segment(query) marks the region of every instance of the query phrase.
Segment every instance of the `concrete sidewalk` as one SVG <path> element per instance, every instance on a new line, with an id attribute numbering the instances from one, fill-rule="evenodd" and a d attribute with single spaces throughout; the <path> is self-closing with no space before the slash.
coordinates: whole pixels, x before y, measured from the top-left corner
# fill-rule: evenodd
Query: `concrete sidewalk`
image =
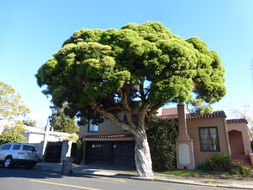
<path id="1" fill-rule="evenodd" d="M 225 179 L 214 179 L 204 178 L 188 177 L 184 177 L 171 175 L 167 175 L 155 173 L 152 178 L 142 178 L 138 177 L 136 171 L 121 170 L 108 166 L 86 165 L 78 165 L 72 164 L 72 175 L 89 175 L 109 177 L 125 178 L 129 179 L 138 180 L 157 181 L 158 182 L 173 183 L 186 184 L 206 186 L 221 187 L 239 189 L 249 189 L 253 190 L 253 180 L 247 180 Z M 57 172 L 61 172 L 62 168 L 62 164 L 58 163 L 54 163 L 38 162 L 35 167 L 37 169 Z"/>

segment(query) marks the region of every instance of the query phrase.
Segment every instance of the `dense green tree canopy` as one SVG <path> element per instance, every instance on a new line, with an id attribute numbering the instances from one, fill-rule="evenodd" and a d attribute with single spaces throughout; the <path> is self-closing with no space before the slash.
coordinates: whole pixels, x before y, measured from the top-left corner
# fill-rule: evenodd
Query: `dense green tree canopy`
<path id="1" fill-rule="evenodd" d="M 224 76 L 224 71 L 217 53 L 209 50 L 206 44 L 196 37 L 190 38 L 186 40 L 174 34 L 160 23 L 154 22 L 149 22 L 142 24 L 137 24 L 133 23 L 125 25 L 120 29 L 101 30 L 97 29 L 93 30 L 83 29 L 76 32 L 65 42 L 60 50 L 40 68 L 36 76 L 39 86 L 47 85 L 44 94 L 52 96 L 52 101 L 56 107 L 60 107 L 64 101 L 68 102 L 69 108 L 68 115 L 77 115 L 82 119 L 91 119 L 98 122 L 105 118 L 109 119 L 119 126 L 134 133 L 136 150 L 135 158 L 137 171 L 140 176 L 152 176 L 151 162 L 146 133 L 147 122 L 159 107 L 169 102 L 183 103 L 195 99 L 201 99 L 202 102 L 213 103 L 219 100 L 225 95 Z M 123 112 L 126 117 L 124 119 L 115 113 Z"/>
<path id="2" fill-rule="evenodd" d="M 13 118 L 21 116 L 25 116 L 29 111 L 29 110 L 23 103 L 19 94 L 15 92 L 15 91 L 12 87 L 5 83 L 0 81 L 0 120 L 7 119 L 13 119 Z"/>
<path id="3" fill-rule="evenodd" d="M 168 102 L 183 102 L 189 100 L 193 91 L 196 98 L 200 98 L 209 103 L 215 102 L 219 100 L 225 95 L 224 78 L 224 70 L 220 63 L 220 60 L 216 52 L 208 50 L 207 45 L 196 37 L 185 40 L 173 34 L 169 30 L 159 23 L 152 22 L 139 25 L 134 23 L 123 26 L 120 30 L 113 29 L 105 30 L 91 30 L 83 29 L 74 33 L 64 44 L 60 51 L 59 51 L 39 69 L 37 76 L 39 86 L 47 85 L 47 89 L 43 93 L 52 95 L 54 104 L 59 106 L 64 101 L 68 101 L 76 113 L 81 110 L 86 110 L 91 107 L 89 103 L 95 101 L 105 109 L 116 107 L 122 104 L 122 99 L 127 98 L 122 95 L 126 92 L 130 101 L 140 100 L 150 105 L 150 112 L 158 108 Z"/>

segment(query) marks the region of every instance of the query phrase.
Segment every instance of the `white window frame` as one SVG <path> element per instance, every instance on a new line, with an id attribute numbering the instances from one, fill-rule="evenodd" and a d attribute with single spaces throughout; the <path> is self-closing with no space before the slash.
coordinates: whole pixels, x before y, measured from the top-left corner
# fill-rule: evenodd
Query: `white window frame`
<path id="1" fill-rule="evenodd" d="M 94 124 L 92 120 L 89 120 L 88 123 L 88 132 L 95 132 L 93 133 L 99 132 L 99 125 L 98 124 Z"/>

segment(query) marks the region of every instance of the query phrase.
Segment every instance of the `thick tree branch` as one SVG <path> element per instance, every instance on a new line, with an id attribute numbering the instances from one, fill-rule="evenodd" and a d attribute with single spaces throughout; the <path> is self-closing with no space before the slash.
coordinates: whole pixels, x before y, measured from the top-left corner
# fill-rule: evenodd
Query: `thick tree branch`
<path id="1" fill-rule="evenodd" d="M 128 125 L 124 122 L 118 118 L 114 115 L 106 111 L 98 105 L 95 101 L 91 101 L 89 104 L 91 107 L 92 108 L 105 117 L 109 119 L 118 126 L 123 128 L 124 130 L 128 130 L 130 131 L 131 129 L 129 125 Z"/>
<path id="2" fill-rule="evenodd" d="M 123 111 L 123 109 L 119 106 L 113 106 L 111 107 L 110 107 L 104 110 L 107 112 L 116 111 Z"/>
<path id="3" fill-rule="evenodd" d="M 128 87 L 130 86 L 124 85 L 124 87 L 120 89 L 120 94 L 122 101 L 122 106 L 125 111 L 130 112 L 131 112 L 131 109 L 129 105 L 128 98 L 128 93 L 130 88 Z"/>
<path id="4" fill-rule="evenodd" d="M 148 110 L 150 107 L 151 106 L 147 103 L 143 103 L 143 105 L 140 109 L 138 113 L 139 118 L 138 119 L 138 124 L 142 129 L 146 129 L 146 126 L 145 119 L 147 115 Z"/>
<path id="5" fill-rule="evenodd" d="M 144 90 L 144 82 L 146 81 L 141 81 L 140 84 L 140 91 L 141 97 L 139 97 L 143 100 L 141 101 L 145 101 L 146 99 L 146 95 L 147 95 Z"/>
<path id="6" fill-rule="evenodd" d="M 130 106 L 129 105 L 129 98 L 128 94 L 129 92 L 130 86 L 125 84 L 123 88 L 120 90 L 120 94 L 122 101 L 122 106 L 125 114 L 127 118 L 129 124 L 132 128 L 136 128 L 136 127 L 132 120 L 132 111 Z"/>

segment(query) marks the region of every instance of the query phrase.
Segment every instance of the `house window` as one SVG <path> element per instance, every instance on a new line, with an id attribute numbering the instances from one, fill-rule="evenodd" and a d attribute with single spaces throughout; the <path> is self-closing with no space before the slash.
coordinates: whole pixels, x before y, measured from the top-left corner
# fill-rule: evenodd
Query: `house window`
<path id="1" fill-rule="evenodd" d="M 89 120 L 88 125 L 88 132 L 98 132 L 99 130 L 99 125 L 93 122 L 93 120 Z"/>
<path id="2" fill-rule="evenodd" d="M 219 144 L 218 135 L 217 127 L 203 127 L 199 128 L 200 146 L 200 150 L 203 152 L 219 152 L 220 150 Z"/>

